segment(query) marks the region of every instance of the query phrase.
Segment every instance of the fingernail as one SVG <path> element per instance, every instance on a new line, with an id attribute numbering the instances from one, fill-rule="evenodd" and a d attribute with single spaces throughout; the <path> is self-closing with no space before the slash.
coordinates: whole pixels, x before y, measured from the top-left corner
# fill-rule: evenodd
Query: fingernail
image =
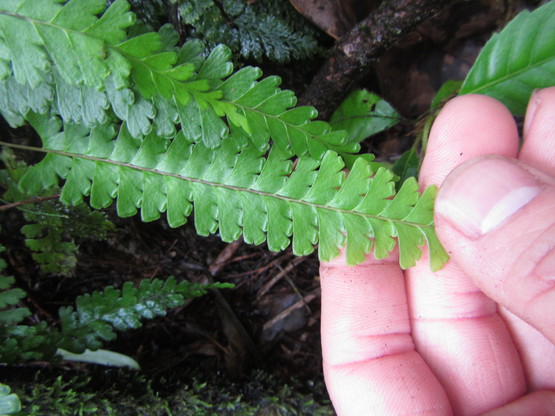
<path id="1" fill-rule="evenodd" d="M 536 267 L 535 272 L 539 277 L 545 280 L 555 280 L 555 250 L 552 250 L 546 254 Z"/>
<path id="2" fill-rule="evenodd" d="M 472 238 L 477 238 L 491 231 L 504 222 L 528 203 L 541 192 L 540 184 L 530 173 L 516 164 L 504 158 L 491 156 L 486 158 L 475 159 L 461 166 L 449 177 L 441 188 L 437 198 L 436 207 L 437 213 L 466 235 Z"/>
<path id="3" fill-rule="evenodd" d="M 532 92 L 527 108 L 523 128 L 523 134 L 525 137 L 528 133 L 533 120 L 537 110 L 541 102 L 540 93 L 541 89 L 536 89 Z"/>

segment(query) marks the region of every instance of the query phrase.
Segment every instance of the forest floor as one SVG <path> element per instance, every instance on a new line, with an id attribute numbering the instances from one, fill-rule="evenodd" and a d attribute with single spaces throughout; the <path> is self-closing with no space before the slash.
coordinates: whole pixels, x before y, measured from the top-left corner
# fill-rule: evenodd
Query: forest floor
<path id="1" fill-rule="evenodd" d="M 265 386 L 278 401 L 285 395 L 294 404 L 295 393 L 279 390 L 286 384 L 314 400 L 319 410 L 297 407 L 298 414 L 333 414 L 324 388 L 321 363 L 319 266 L 317 256 L 294 257 L 289 249 L 279 253 L 269 252 L 265 246 L 252 246 L 240 242 L 225 244 L 216 236 L 198 237 L 192 222 L 178 229 L 171 229 L 164 220 L 143 224 L 139 218 L 119 219 L 110 208 L 106 214 L 117 225 L 104 242 L 80 241 L 78 262 L 74 277 L 40 276 L 20 235 L 21 219 L 17 211 L 2 214 L 2 228 L 11 238 L 8 256 L 10 266 L 25 282 L 30 300 L 43 319 L 54 320 L 60 306 L 71 304 L 77 296 L 112 285 L 119 287 L 126 281 L 139 282 L 144 279 L 175 277 L 195 282 L 207 283 L 212 281 L 233 283 L 236 288 L 220 290 L 194 300 L 160 318 L 146 321 L 142 328 L 122 333 L 104 348 L 132 356 L 142 366 L 140 375 L 130 376 L 119 370 L 66 362 L 55 367 L 42 363 L 0 368 L 0 381 L 11 380 L 32 383 L 38 370 L 45 383 L 52 383 L 60 374 L 67 378 L 81 373 L 93 378 L 90 385 L 105 393 L 114 388 L 139 402 L 149 388 L 152 397 L 165 398 L 175 393 L 186 384 L 192 392 L 204 382 L 215 383 L 217 389 L 233 386 L 237 394 L 254 402 L 265 393 L 257 390 L 252 383 Z M 462 80 L 483 44 L 507 19 L 524 6 L 536 7 L 538 2 L 471 0 L 457 3 L 447 11 L 426 22 L 383 55 L 360 84 L 389 101 L 403 116 L 404 122 L 364 144 L 366 150 L 376 154 L 380 161 L 392 162 L 411 146 L 421 127 L 419 120 L 428 110 L 431 100 L 443 82 L 450 79 Z M 276 73 L 283 77 L 285 87 L 295 87 L 294 67 L 264 68 L 265 75 Z M 209 400 L 211 396 L 198 394 L 197 399 Z M 150 380 L 147 389 L 144 384 L 132 380 Z M 284 414 L 259 412 L 251 414 Z"/>

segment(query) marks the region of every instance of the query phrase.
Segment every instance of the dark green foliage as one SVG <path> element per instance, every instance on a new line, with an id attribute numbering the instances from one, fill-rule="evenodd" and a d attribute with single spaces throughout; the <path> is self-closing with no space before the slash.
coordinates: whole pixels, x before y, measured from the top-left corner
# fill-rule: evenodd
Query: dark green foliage
<path id="1" fill-rule="evenodd" d="M 0 363 L 9 363 L 28 360 L 54 360 L 58 347 L 78 354 L 86 349 L 95 350 L 101 347 L 104 342 L 117 338 L 114 330 L 122 331 L 140 327 L 142 319 L 149 319 L 163 315 L 170 309 L 182 305 L 186 300 L 204 295 L 210 289 L 231 287 L 225 284 L 202 285 L 185 281 L 177 282 L 172 276 L 165 281 L 157 279 L 142 281 L 138 288 L 127 282 L 120 291 L 109 286 L 104 291 L 77 297 L 75 309 L 71 306 L 59 308 L 60 328 L 49 326 L 44 321 L 30 325 L 24 324 L 24 319 L 31 314 L 27 307 L 14 307 L 26 294 L 20 289 L 11 287 L 15 279 L 0 275 Z"/>
<path id="2" fill-rule="evenodd" d="M 366 90 L 355 90 L 344 100 L 333 114 L 330 120 L 330 124 L 334 130 L 345 130 L 348 135 L 348 142 L 353 143 L 358 143 L 371 136 L 379 133 L 397 124 L 400 120 L 400 116 L 394 108 L 387 102 L 376 95 Z"/>
<path id="3" fill-rule="evenodd" d="M 33 252 L 32 256 L 43 272 L 65 276 L 73 276 L 77 262 L 78 241 L 84 239 L 101 241 L 105 239 L 108 232 L 115 227 L 102 212 L 91 210 L 85 203 L 70 207 L 61 203 L 57 200 L 48 200 L 40 202 L 27 204 L 18 207 L 22 211 L 26 223 L 21 229 L 22 234 L 26 237 L 25 244 Z M 25 193 L 18 185 L 19 181 L 28 170 L 28 166 L 21 162 L 16 160 L 12 153 L 5 149 L 0 158 L 4 163 L 6 169 L 0 170 L 0 185 L 6 190 L 2 196 L 4 202 L 11 203 L 45 197 L 55 194 L 59 189 L 39 190 L 35 193 Z"/>
<path id="4" fill-rule="evenodd" d="M 58 377 L 49 384 L 43 381 L 41 372 L 37 372 L 34 382 L 30 385 L 18 389 L 21 398 L 23 411 L 14 415 L 17 416 L 36 416 L 57 415 L 55 416 L 117 415 L 117 413 L 113 413 L 113 409 L 108 400 L 104 398 L 98 398 L 96 394 L 90 391 L 85 391 L 90 382 L 90 378 L 84 378 L 74 377 L 66 381 L 62 376 Z"/>
<path id="5" fill-rule="evenodd" d="M 65 206 L 58 201 L 47 201 L 35 207 L 27 207 L 24 215 L 28 224 L 22 227 L 21 231 L 26 237 L 25 243 L 33 252 L 32 258 L 40 265 L 42 272 L 68 276 L 73 276 L 76 267 L 78 249 L 77 240 L 85 238 L 89 239 L 102 240 L 106 238 L 107 232 L 113 229 L 113 225 L 100 211 L 92 211 L 88 206 L 81 204 L 74 207 Z M 38 211 L 30 211 L 34 208 Z"/>
<path id="6" fill-rule="evenodd" d="M 243 0 L 170 0 L 178 5 L 178 9 L 183 23 L 191 27 L 191 36 L 201 39 L 210 45 L 225 44 L 230 47 L 234 54 L 246 59 L 252 59 L 259 62 L 264 58 L 281 63 L 308 58 L 320 52 L 316 38 L 317 33 L 304 18 L 300 17 L 287 1 L 260 0 L 255 2 L 247 2 Z"/>
<path id="7" fill-rule="evenodd" d="M 27 307 L 17 307 L 19 302 L 26 297 L 26 293 L 22 289 L 12 287 L 16 281 L 13 277 L 4 275 L 4 271 L 6 264 L 4 260 L 0 258 L 0 363 L 7 363 L 32 359 L 41 359 L 47 356 L 53 357 L 55 353 L 56 347 L 50 343 L 56 339 L 47 328 L 44 322 L 32 326 L 20 325 L 31 313 Z M 2 252 L 4 247 L 0 247 Z"/>
<path id="8" fill-rule="evenodd" d="M 203 296 L 209 290 L 215 288 L 229 288 L 233 285 L 225 284 L 200 285 L 186 281 L 178 282 L 171 277 L 164 281 L 159 279 L 143 280 L 137 288 L 130 282 L 125 283 L 121 290 L 108 286 L 101 292 L 97 291 L 77 298 L 75 307 L 62 307 L 59 312 L 62 337 L 58 346 L 72 352 L 82 352 L 87 348 L 93 350 L 100 348 L 105 341 L 110 341 L 116 338 L 115 330 L 122 331 L 139 328 L 142 324 L 141 319 L 152 319 L 166 314 L 167 310 L 183 305 L 187 299 Z"/>
<path id="9" fill-rule="evenodd" d="M 399 186 L 403 183 L 409 178 L 413 177 L 417 177 L 420 164 L 420 160 L 416 151 L 412 148 L 401 155 L 401 157 L 396 161 L 392 167 L 393 172 L 399 177 L 399 181 L 396 183 L 400 185 Z"/>
<path id="10" fill-rule="evenodd" d="M 109 369 L 109 374 L 97 375 L 101 380 L 95 380 L 89 376 L 78 375 L 73 377 L 66 375 L 53 378 L 40 372 L 31 380 L 12 382 L 13 391 L 19 395 L 25 416 L 59 415 L 140 416 L 263 416 L 302 416 L 333 416 L 334 412 L 328 400 L 322 397 L 325 391 L 322 381 L 318 381 L 312 388 L 294 379 L 285 382 L 260 371 L 253 372 L 246 382 L 239 384 L 232 382 L 221 375 L 202 382 L 194 379 L 189 383 L 184 383 L 168 392 L 154 387 L 152 382 L 139 373 L 132 373 Z M 116 380 L 105 388 L 97 385 L 107 378 Z"/>

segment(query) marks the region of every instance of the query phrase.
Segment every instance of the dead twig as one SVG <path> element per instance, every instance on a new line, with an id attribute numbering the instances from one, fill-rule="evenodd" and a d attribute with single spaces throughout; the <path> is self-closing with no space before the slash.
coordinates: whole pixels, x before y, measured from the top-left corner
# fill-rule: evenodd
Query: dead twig
<path id="1" fill-rule="evenodd" d="M 242 239 L 239 239 L 227 245 L 213 262 L 209 266 L 208 270 L 211 276 L 217 276 L 223 268 L 230 260 L 241 245 L 243 241 Z"/>
<path id="2" fill-rule="evenodd" d="M 56 194 L 57 195 L 42 196 L 20 201 L 18 201 L 0 206 L 0 212 L 4 211 L 21 206 L 30 204 L 39 203 L 51 200 L 58 199 L 59 199 L 60 195 Z"/>
<path id="3" fill-rule="evenodd" d="M 275 284 L 295 267 L 306 259 L 306 257 L 296 257 L 284 268 L 278 273 L 269 281 L 261 288 L 259 290 L 255 299 L 258 300 L 272 288 Z M 297 288 L 293 285 L 294 289 Z M 297 294 L 299 292 L 296 290 Z M 299 294 L 301 297 L 303 296 Z"/>
<path id="4" fill-rule="evenodd" d="M 278 322 L 283 319 L 296 310 L 303 307 L 307 306 L 308 303 L 320 296 L 320 289 L 318 288 L 311 292 L 289 307 L 281 312 L 273 318 L 265 323 L 262 330 L 266 330 L 270 328 Z"/>
<path id="5" fill-rule="evenodd" d="M 318 109 L 320 119 L 328 119 L 337 106 L 356 84 L 362 79 L 369 69 L 369 64 L 384 53 L 390 46 L 402 38 L 425 20 L 441 11 L 451 1 L 447 0 L 390 0 L 382 2 L 381 6 L 372 13 L 338 41 L 332 49 L 328 59 L 299 99 L 299 103 L 303 105 L 312 105 Z"/>

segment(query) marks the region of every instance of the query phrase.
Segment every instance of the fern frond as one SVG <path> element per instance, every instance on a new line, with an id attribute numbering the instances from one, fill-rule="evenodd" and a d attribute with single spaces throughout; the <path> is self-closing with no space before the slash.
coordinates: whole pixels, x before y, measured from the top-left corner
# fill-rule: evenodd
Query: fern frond
<path id="1" fill-rule="evenodd" d="M 228 288 L 233 286 L 224 282 L 205 285 L 185 281 L 177 282 L 172 276 L 165 280 L 143 280 L 137 288 L 130 281 L 124 284 L 121 291 L 110 286 L 103 291 L 77 297 L 75 309 L 69 306 L 60 308 L 59 313 L 61 329 L 49 326 L 44 321 L 34 325 L 25 325 L 22 321 L 32 313 L 25 307 L 14 307 L 26 294 L 22 289 L 12 287 L 15 279 L 1 275 L 5 264 L 0 261 L 0 363 L 9 363 L 28 360 L 54 360 L 59 347 L 74 353 L 80 353 L 87 349 L 95 350 L 102 347 L 104 341 L 113 340 L 116 336 L 114 330 L 122 331 L 140 327 L 142 319 L 151 319 L 157 316 L 163 316 L 170 309 L 183 305 L 187 299 L 203 296 L 210 290 L 216 288 Z"/>
<path id="2" fill-rule="evenodd" d="M 23 307 L 15 308 L 14 306 L 18 304 L 20 300 L 26 297 L 26 293 L 20 288 L 12 288 L 12 287 L 16 280 L 11 276 L 5 276 L 2 271 L 7 267 L 4 259 L 0 258 L 0 325 L 6 325 L 21 322 L 26 317 L 30 315 L 29 309 Z M 4 251 L 4 247 L 0 245 L 0 253 Z"/>
<path id="3" fill-rule="evenodd" d="M 56 175 L 66 180 L 61 195 L 62 203 L 78 204 L 88 195 L 93 208 L 105 208 L 116 198 L 118 214 L 125 217 L 136 214 L 140 208 L 143 221 L 157 220 L 164 211 L 171 227 L 183 225 L 194 207 L 194 224 L 200 236 L 218 232 L 224 241 L 234 241 L 242 235 L 247 243 L 260 244 L 266 240 L 271 251 L 283 250 L 292 242 L 293 253 L 307 256 L 318 242 L 320 260 L 331 260 L 345 244 L 348 264 L 360 263 L 371 249 L 373 239 L 375 256 L 384 259 L 399 241 L 400 263 L 403 268 L 411 267 L 421 255 L 420 246 L 427 242 L 430 248 L 432 267 L 438 269 L 447 258 L 434 234 L 432 222 L 435 188 L 429 189 L 420 197 L 415 179 L 408 180 L 395 196 L 393 174 L 383 167 L 375 171 L 365 159 L 357 159 L 347 177 L 344 171 L 344 160 L 334 152 L 328 150 L 321 162 L 311 159 L 301 159 L 294 169 L 290 160 L 292 153 L 274 147 L 265 158 L 264 151 L 252 145 L 247 145 L 234 133 L 211 153 L 203 143 L 194 144 L 180 132 L 171 143 L 152 134 L 141 141 L 133 138 L 123 125 L 116 137 L 115 131 L 105 126 L 94 128 L 87 135 L 80 127 L 68 125 L 65 131 L 55 131 L 56 122 L 42 116 L 33 116 L 28 118 L 43 138 L 44 148 L 35 150 L 46 152 L 46 157 L 22 178 L 20 185 L 31 191 L 36 187 L 58 185 Z"/>
<path id="4" fill-rule="evenodd" d="M 62 6 L 58 0 L 20 0 L 0 6 L 0 91 L 4 93 L 0 99 L 0 110 L 13 125 L 19 125 L 29 111 L 45 114 L 52 112 L 61 116 L 64 121 L 94 127 L 116 117 L 125 122 L 132 137 L 141 137 L 151 132 L 153 123 L 157 134 L 167 137 L 175 135 L 177 123 L 188 139 L 203 143 L 210 148 L 218 147 L 232 127 L 241 127 L 259 149 L 266 149 L 270 139 L 281 148 L 291 147 L 297 155 L 319 158 L 329 149 L 344 154 L 358 151 L 358 144 L 349 144 L 345 132 L 332 131 L 327 123 L 313 120 L 317 113 L 313 107 L 292 108 L 296 102 L 293 92 L 279 89 L 279 77 L 269 77 L 259 81 L 262 74 L 258 68 L 248 67 L 233 74 L 230 49 L 222 45 L 215 47 L 207 58 L 202 57 L 203 49 L 198 42 L 189 42 L 180 49 L 173 48 L 165 27 L 159 32 L 150 32 L 127 38 L 125 30 L 135 20 L 125 0 L 117 0 L 101 16 L 103 0 L 71 0 Z"/>
<path id="5" fill-rule="evenodd" d="M 191 31 L 191 36 L 199 38 L 212 45 L 223 43 L 230 47 L 235 54 L 247 59 L 253 59 L 260 62 L 264 58 L 281 63 L 288 62 L 294 59 L 310 58 L 320 51 L 316 39 L 316 31 L 309 26 L 306 20 L 299 16 L 288 2 L 260 1 L 253 3 L 246 3 L 241 0 L 231 0 L 218 4 L 212 0 L 171 0 L 179 4 L 178 10 L 184 24 L 192 26 Z"/>
<path id="6" fill-rule="evenodd" d="M 0 14 L 0 31 L 4 45 L 2 60 L 11 62 L 11 68 L 5 64 L 0 78 L 4 78 L 12 70 L 17 82 L 35 87 L 42 81 L 46 81 L 45 74 L 53 63 L 69 84 L 83 84 L 101 89 L 103 80 L 109 75 L 111 69 L 106 59 L 108 51 L 105 43 L 115 44 L 124 41 L 126 34 L 124 30 L 133 23 L 134 15 L 128 12 L 128 4 L 123 1 L 117 1 L 99 19 L 97 15 L 103 12 L 106 6 L 105 0 L 72 0 L 63 5 L 57 0 L 20 0 L 2 3 Z"/>
<path id="7" fill-rule="evenodd" d="M 0 363 L 10 363 L 19 359 L 23 360 L 30 359 L 41 359 L 47 355 L 53 356 L 55 351 L 50 342 L 53 338 L 49 338 L 49 333 L 45 323 L 33 326 L 21 325 L 22 321 L 31 314 L 30 310 L 26 307 L 18 307 L 16 306 L 21 300 L 27 296 L 26 292 L 19 288 L 13 286 L 15 282 L 14 278 L 3 274 L 6 264 L 3 259 L 0 259 Z M 4 246 L 0 246 L 0 252 L 4 250 Z"/>
<path id="8" fill-rule="evenodd" d="M 210 289 L 231 287 L 233 285 L 217 283 L 210 285 L 197 284 L 186 281 L 177 282 L 172 276 L 164 281 L 159 279 L 143 280 L 137 288 L 130 282 L 126 282 L 121 290 L 108 286 L 101 292 L 96 291 L 77 298 L 75 307 L 62 307 L 59 311 L 62 335 L 58 347 L 74 352 L 81 352 L 87 349 L 95 350 L 102 347 L 103 342 L 112 340 L 116 338 L 115 330 L 122 331 L 139 328 L 142 324 L 141 319 L 152 319 L 158 316 L 164 316 L 168 310 L 183 305 L 186 300 L 205 295 Z"/>

